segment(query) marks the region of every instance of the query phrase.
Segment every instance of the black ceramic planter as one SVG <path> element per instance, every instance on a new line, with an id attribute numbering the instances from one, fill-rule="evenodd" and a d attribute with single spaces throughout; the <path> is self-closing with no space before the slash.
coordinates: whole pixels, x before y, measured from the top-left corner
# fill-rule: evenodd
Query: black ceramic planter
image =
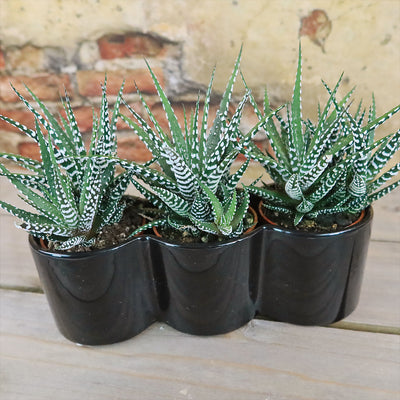
<path id="1" fill-rule="evenodd" d="M 250 265 L 258 262 L 257 244 L 262 236 L 251 233 L 240 238 L 219 243 L 207 244 L 176 244 L 160 239 L 154 239 L 154 246 L 152 251 L 154 272 L 156 279 L 159 296 L 160 312 L 160 319 L 180 331 L 198 335 L 209 335 L 225 333 L 237 329 L 252 319 L 255 314 L 254 300 L 251 296 L 251 286 Z"/>
<path id="2" fill-rule="evenodd" d="M 368 209 L 365 217 L 361 222 L 340 232 L 324 234 L 307 233 L 282 229 L 271 225 L 264 225 L 239 238 L 216 243 L 200 244 L 177 244 L 149 235 L 134 238 L 124 244 L 106 249 L 83 253 L 50 252 L 42 249 L 34 238 L 30 236 L 30 245 L 43 287 L 59 330 L 68 339 L 77 343 L 93 345 L 114 343 L 134 336 L 156 321 L 163 321 L 180 331 L 200 335 L 222 334 L 237 329 L 257 315 L 285 322 L 307 325 L 319 325 L 328 324 L 344 318 L 354 310 L 358 302 L 371 227 L 372 209 Z"/>
<path id="3" fill-rule="evenodd" d="M 342 231 L 331 233 L 311 233 L 288 230 L 275 226 L 269 225 L 263 226 L 264 234 L 256 302 L 258 313 L 262 316 L 284 322 L 306 325 L 322 325 L 332 323 L 346 317 L 356 308 L 359 298 L 363 274 L 369 242 L 373 212 L 369 207 L 362 221 Z"/>
<path id="4" fill-rule="evenodd" d="M 150 245 L 149 238 L 143 237 L 136 238 L 121 245 L 105 249 L 82 253 L 51 252 L 42 249 L 35 238 L 29 237 L 31 249 L 47 299 L 59 330 L 67 339 L 80 344 L 94 345 L 115 343 L 132 337 L 148 327 L 156 319 L 157 311 L 156 296 L 154 292 L 154 283 L 150 267 Z"/>

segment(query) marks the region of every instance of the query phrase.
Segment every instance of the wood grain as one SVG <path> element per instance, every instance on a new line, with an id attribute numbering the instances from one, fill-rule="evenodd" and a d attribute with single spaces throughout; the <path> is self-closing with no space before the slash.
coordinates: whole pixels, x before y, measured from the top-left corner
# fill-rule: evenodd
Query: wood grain
<path id="1" fill-rule="evenodd" d="M 271 400 L 332 399 L 393 399 L 400 395 L 400 383 L 398 379 L 400 368 L 398 356 L 399 336 L 347 331 L 338 329 L 302 327 L 265 321 L 255 321 L 230 334 L 212 337 L 199 337 L 182 334 L 162 324 L 156 324 L 137 337 L 120 344 L 96 347 L 79 347 L 63 339 L 58 333 L 51 318 L 44 295 L 2 290 L 1 295 L 1 393 L 6 399 L 47 399 L 139 399 L 143 400 L 188 399 L 248 400 L 265 399 Z"/>

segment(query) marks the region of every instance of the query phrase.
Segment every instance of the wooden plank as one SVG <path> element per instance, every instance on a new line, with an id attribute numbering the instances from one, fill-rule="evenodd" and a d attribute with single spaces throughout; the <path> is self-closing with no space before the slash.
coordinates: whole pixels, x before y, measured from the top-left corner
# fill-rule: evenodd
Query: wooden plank
<path id="1" fill-rule="evenodd" d="M 5 286 L 35 288 L 40 288 L 40 283 L 39 278 L 31 255 L 28 243 L 28 236 L 26 232 L 15 227 L 15 218 L 7 215 L 0 215 L 0 285 Z"/>
<path id="2" fill-rule="evenodd" d="M 44 295 L 5 290 L 0 292 L 1 389 L 1 398 L 17 400 L 83 398 L 88 400 L 119 399 L 163 400 L 168 399 L 248 400 L 355 399 L 393 399 L 400 395 L 399 336 L 348 331 L 338 329 L 302 327 L 264 321 L 255 321 L 230 334 L 211 337 L 196 337 L 180 333 L 162 324 L 155 324 L 141 335 L 122 343 L 108 346 L 90 347 L 77 346 L 62 338 L 54 326 Z"/>
<path id="3" fill-rule="evenodd" d="M 372 240 L 389 241 L 393 241 L 400 242 L 400 189 L 398 188 L 385 197 L 374 203 L 374 216 L 372 228 Z"/>
<path id="4" fill-rule="evenodd" d="M 370 245 L 365 273 L 364 275 L 359 305 L 353 313 L 345 320 L 353 322 L 380 325 L 400 327 L 400 243 L 378 242 L 372 241 Z"/>

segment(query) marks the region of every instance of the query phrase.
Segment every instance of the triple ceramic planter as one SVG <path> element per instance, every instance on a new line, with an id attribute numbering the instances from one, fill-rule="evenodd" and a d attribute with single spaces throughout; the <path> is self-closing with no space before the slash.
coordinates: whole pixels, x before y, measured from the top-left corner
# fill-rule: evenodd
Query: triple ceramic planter
<path id="1" fill-rule="evenodd" d="M 59 330 L 68 339 L 79 344 L 96 345 L 114 343 L 133 337 L 157 321 L 165 322 L 179 331 L 199 335 L 222 334 L 239 328 L 257 315 L 279 321 L 307 325 L 325 325 L 342 319 L 354 310 L 358 302 L 371 229 L 372 211 L 370 207 L 361 222 L 339 232 L 322 234 L 298 232 L 267 225 L 258 226 L 254 231 L 239 238 L 211 244 L 178 244 L 150 235 L 142 235 L 116 247 L 84 253 L 49 252 L 41 248 L 36 240 L 30 236 L 31 248 L 43 287 Z"/>

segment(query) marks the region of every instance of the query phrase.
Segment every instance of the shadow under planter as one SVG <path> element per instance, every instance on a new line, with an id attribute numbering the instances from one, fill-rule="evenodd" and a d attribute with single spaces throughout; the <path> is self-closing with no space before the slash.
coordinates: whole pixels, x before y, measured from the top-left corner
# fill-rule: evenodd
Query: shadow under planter
<path id="1" fill-rule="evenodd" d="M 115 343 L 132 337 L 144 330 L 156 320 L 157 310 L 154 282 L 150 268 L 150 247 L 149 238 L 144 237 L 136 238 L 121 245 L 105 249 L 82 253 L 51 252 L 42 249 L 35 238 L 29 237 L 31 249 L 47 299 L 59 330 L 68 339 L 76 343 L 94 345 Z"/>
<path id="2" fill-rule="evenodd" d="M 259 279 L 257 300 L 256 304 L 259 315 L 283 322 L 305 325 L 325 325 L 342 319 L 349 315 L 357 307 L 370 237 L 373 212 L 370 206 L 363 220 L 359 223 L 341 231 L 330 233 L 314 233 L 289 230 L 270 225 L 264 226 L 264 244 Z"/>

